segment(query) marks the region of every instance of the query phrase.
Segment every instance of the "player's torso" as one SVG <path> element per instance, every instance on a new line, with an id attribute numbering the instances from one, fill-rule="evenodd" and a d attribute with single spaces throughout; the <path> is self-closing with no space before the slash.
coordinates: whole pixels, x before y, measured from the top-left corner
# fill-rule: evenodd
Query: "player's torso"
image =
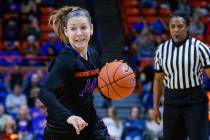
<path id="1" fill-rule="evenodd" d="M 63 92 L 61 89 L 61 95 L 59 98 L 61 103 L 68 108 L 74 113 L 76 112 L 80 114 L 76 114 L 78 115 L 82 115 L 86 114 L 85 111 L 90 111 L 93 106 L 93 97 L 92 93 L 97 84 L 97 79 L 99 71 L 99 60 L 96 59 L 94 55 L 95 54 L 90 51 L 88 51 L 88 60 L 86 60 L 80 56 L 76 55 L 75 54 L 73 58 L 72 56 L 73 62 L 72 69 L 73 70 L 69 71 L 68 77 L 65 78 L 67 79 L 63 84 Z"/>

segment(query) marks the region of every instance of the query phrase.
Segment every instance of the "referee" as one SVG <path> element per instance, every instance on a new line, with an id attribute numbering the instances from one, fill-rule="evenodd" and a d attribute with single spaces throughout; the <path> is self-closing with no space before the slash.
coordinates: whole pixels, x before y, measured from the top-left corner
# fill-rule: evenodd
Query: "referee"
<path id="1" fill-rule="evenodd" d="M 204 71 L 210 78 L 210 48 L 202 42 L 190 36 L 188 31 L 190 23 L 189 16 L 183 11 L 178 10 L 173 13 L 169 18 L 169 28 L 171 39 L 168 40 L 160 45 L 159 46 L 156 52 L 155 63 L 155 75 L 153 87 L 154 99 L 154 118 L 156 123 L 160 123 L 161 116 L 158 108 L 163 90 L 164 88 L 164 103 L 163 124 L 164 140 L 185 140 L 188 138 L 191 140 L 208 140 L 208 111 L 207 98 L 206 94 L 202 88 L 202 75 Z"/>

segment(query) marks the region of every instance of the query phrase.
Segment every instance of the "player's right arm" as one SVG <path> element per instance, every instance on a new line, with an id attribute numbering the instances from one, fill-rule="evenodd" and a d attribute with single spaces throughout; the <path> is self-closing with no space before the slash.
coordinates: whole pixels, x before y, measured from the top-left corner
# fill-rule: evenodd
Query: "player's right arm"
<path id="1" fill-rule="evenodd" d="M 154 119 L 156 123 L 160 124 L 161 116 L 159 109 L 160 100 L 162 95 L 163 88 L 164 84 L 163 86 L 164 73 L 160 72 L 162 73 L 155 73 L 153 85 L 153 96 L 154 100 L 153 111 Z"/>
<path id="2" fill-rule="evenodd" d="M 71 65 L 71 59 L 67 58 L 70 57 L 65 55 L 61 55 L 56 58 L 56 59 L 48 74 L 48 76 L 45 83 L 41 89 L 39 96 L 40 100 L 44 103 L 47 108 L 48 111 L 56 122 L 66 122 L 69 124 L 73 125 L 74 129 L 75 128 L 77 135 L 86 125 L 87 127 L 87 123 L 81 118 L 82 117 L 76 116 L 69 110 L 62 105 L 59 101 L 55 95 L 56 92 L 59 92 L 64 81 L 65 81 L 67 80 L 65 79 L 70 77 L 69 73 L 71 73 L 73 65 L 73 62 Z"/>

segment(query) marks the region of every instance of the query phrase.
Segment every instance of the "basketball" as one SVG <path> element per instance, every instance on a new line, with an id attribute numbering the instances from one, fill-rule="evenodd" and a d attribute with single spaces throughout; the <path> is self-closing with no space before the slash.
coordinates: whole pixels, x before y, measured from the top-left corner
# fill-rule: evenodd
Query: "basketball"
<path id="1" fill-rule="evenodd" d="M 132 93 L 134 89 L 136 84 L 136 80 L 135 75 L 133 71 L 125 62 L 121 61 L 116 61 L 116 60 L 106 64 L 101 70 L 99 73 L 98 80 L 98 86 L 101 93 L 106 97 L 113 100 L 119 100 L 127 97 Z"/>

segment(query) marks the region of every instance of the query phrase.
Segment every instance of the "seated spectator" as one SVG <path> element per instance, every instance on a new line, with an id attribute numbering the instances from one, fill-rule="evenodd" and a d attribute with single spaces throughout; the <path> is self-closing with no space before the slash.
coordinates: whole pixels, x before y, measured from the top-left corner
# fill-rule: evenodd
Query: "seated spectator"
<path id="1" fill-rule="evenodd" d="M 23 86 L 24 76 L 21 71 L 21 66 L 19 65 L 14 65 L 7 75 L 5 79 L 5 83 L 7 90 L 8 93 L 12 92 L 12 88 L 13 89 L 15 84 L 18 84 Z"/>
<path id="2" fill-rule="evenodd" d="M 8 12 L 15 13 L 20 13 L 20 3 L 16 0 L 9 0 L 7 4 L 8 10 Z"/>
<path id="3" fill-rule="evenodd" d="M 28 103 L 29 107 L 33 107 L 35 99 L 36 99 L 36 95 L 37 95 L 40 89 L 41 83 L 39 75 L 37 73 L 33 73 L 28 79 L 28 80 L 24 89 L 24 92 L 27 98 Z"/>
<path id="4" fill-rule="evenodd" d="M 159 14 L 156 15 L 156 20 L 151 22 L 149 25 L 150 28 L 152 32 L 158 35 L 162 35 L 163 34 L 167 31 L 167 27 L 165 23 L 162 18 L 161 18 Z"/>
<path id="5" fill-rule="evenodd" d="M 191 4 L 186 0 L 179 0 L 178 3 L 178 9 L 181 10 L 182 10 L 190 14 L 191 16 L 193 12 L 193 8 Z"/>
<path id="6" fill-rule="evenodd" d="M 141 0 L 141 6 L 144 8 L 151 8 L 156 9 L 157 5 L 157 0 Z"/>
<path id="7" fill-rule="evenodd" d="M 1 20 L 3 16 L 7 11 L 8 10 L 7 5 L 5 2 L 1 1 L 0 2 L 0 18 Z"/>
<path id="8" fill-rule="evenodd" d="M 138 36 L 138 38 L 132 43 L 132 47 L 135 47 L 137 52 L 137 56 L 138 58 L 147 57 L 153 58 L 155 53 L 155 45 L 153 41 L 152 40 L 151 34 L 148 32 L 142 32 L 142 34 Z"/>
<path id="9" fill-rule="evenodd" d="M 162 121 L 160 125 L 159 125 L 154 121 L 153 116 L 153 110 L 151 109 L 149 109 L 147 113 L 146 125 L 148 132 L 149 135 L 147 136 L 149 136 L 151 140 L 162 140 L 163 138 L 163 130 Z"/>
<path id="10" fill-rule="evenodd" d="M 43 135 L 44 137 L 44 129 L 46 125 L 46 119 L 47 113 L 46 108 L 42 102 L 37 98 L 36 97 L 35 103 L 35 107 L 30 110 L 30 113 L 32 117 L 32 128 L 34 135 L 34 139 L 39 140 L 44 140 Z"/>
<path id="11" fill-rule="evenodd" d="M 21 13 L 27 16 L 28 16 L 31 14 L 37 15 L 35 14 L 38 12 L 38 8 L 36 2 L 37 1 L 31 0 L 22 0 L 21 5 Z"/>
<path id="12" fill-rule="evenodd" d="M 7 117 L 4 132 L 3 130 L 2 140 L 21 140 L 18 138 L 16 124 L 14 119 L 11 117 Z"/>
<path id="13" fill-rule="evenodd" d="M 103 118 L 103 121 L 107 127 L 109 135 L 111 136 L 112 140 L 121 140 L 123 129 L 123 127 L 122 122 L 118 116 L 117 110 L 113 107 L 109 107 L 107 110 L 107 112 L 105 118 Z"/>
<path id="14" fill-rule="evenodd" d="M 192 23 L 191 21 L 191 26 L 189 28 L 190 33 L 194 35 L 194 34 L 197 35 L 204 35 L 205 28 L 204 24 L 201 20 L 200 18 L 193 18 Z"/>
<path id="15" fill-rule="evenodd" d="M 32 135 L 31 117 L 30 113 L 29 115 L 29 110 L 27 105 L 23 105 L 20 107 L 20 111 L 19 109 L 16 120 L 18 135 L 19 139 L 22 140 L 32 140 L 33 136 Z"/>
<path id="16" fill-rule="evenodd" d="M 132 107 L 129 118 L 124 122 L 124 132 L 123 137 L 124 135 L 125 140 L 144 140 L 144 134 L 146 130 L 145 122 L 144 120 L 140 118 L 140 111 L 138 107 Z"/>
<path id="17" fill-rule="evenodd" d="M 40 50 L 38 41 L 36 40 L 35 36 L 31 35 L 30 34 L 27 38 L 27 40 L 24 44 L 23 49 L 24 47 L 24 54 L 25 58 L 23 64 L 23 65 L 32 66 L 36 66 L 40 65 L 38 58 L 39 54 L 40 54 Z"/>
<path id="18" fill-rule="evenodd" d="M 147 25 L 145 21 L 143 16 L 140 16 L 139 18 L 139 22 L 134 24 L 132 27 L 132 28 L 134 32 L 140 34 L 146 27 L 147 29 Z"/>
<path id="19" fill-rule="evenodd" d="M 15 116 L 16 116 L 21 106 L 27 104 L 26 96 L 22 93 L 22 86 L 17 84 L 15 86 L 14 84 L 13 92 L 9 94 L 6 98 L 6 108 L 7 112 Z"/>
<path id="20" fill-rule="evenodd" d="M 5 24 L 3 24 L 3 39 L 6 40 L 19 40 L 20 38 L 20 29 L 18 19 L 14 17 L 10 18 L 8 21 L 4 21 Z"/>
<path id="21" fill-rule="evenodd" d="M 55 33 L 52 32 L 48 34 L 48 41 L 44 42 L 42 47 L 41 48 L 41 55 L 44 56 L 48 56 L 53 57 L 57 55 L 62 49 L 62 43 L 59 41 L 58 40 Z"/>
<path id="22" fill-rule="evenodd" d="M 28 25 L 26 29 L 25 30 L 23 37 L 24 35 L 24 39 L 25 38 L 30 35 L 32 35 L 36 38 L 39 39 L 41 34 L 39 25 L 38 20 L 35 16 L 31 15 L 28 19 L 28 22 L 25 23 Z"/>
<path id="23" fill-rule="evenodd" d="M 203 86 L 204 84 L 203 88 L 207 91 L 210 91 L 210 77 L 209 79 L 207 75 L 204 75 L 203 78 Z"/>
<path id="24" fill-rule="evenodd" d="M 0 104 L 0 140 L 3 133 L 4 128 L 5 129 L 7 118 L 10 116 L 6 114 L 5 115 L 4 108 L 3 104 Z"/>
<path id="25" fill-rule="evenodd" d="M 38 74 L 39 80 L 39 85 L 43 85 L 47 77 L 46 76 L 47 71 L 46 70 L 38 69 L 36 72 L 37 76 Z"/>
<path id="26" fill-rule="evenodd" d="M 5 84 L 5 75 L 2 73 L 0 73 L 0 103 L 4 103 L 5 101 L 6 95 L 7 97 L 7 92 Z"/>
<path id="27" fill-rule="evenodd" d="M 16 42 L 12 41 L 6 41 L 4 50 L 1 52 L 0 53 L 0 65 L 5 66 L 11 66 L 16 64 L 20 64 L 21 62 L 20 55 L 18 51 L 18 48 L 16 46 Z"/>
<path id="28" fill-rule="evenodd" d="M 209 19 L 206 26 L 206 34 L 209 35 L 210 35 L 210 17 Z"/>

